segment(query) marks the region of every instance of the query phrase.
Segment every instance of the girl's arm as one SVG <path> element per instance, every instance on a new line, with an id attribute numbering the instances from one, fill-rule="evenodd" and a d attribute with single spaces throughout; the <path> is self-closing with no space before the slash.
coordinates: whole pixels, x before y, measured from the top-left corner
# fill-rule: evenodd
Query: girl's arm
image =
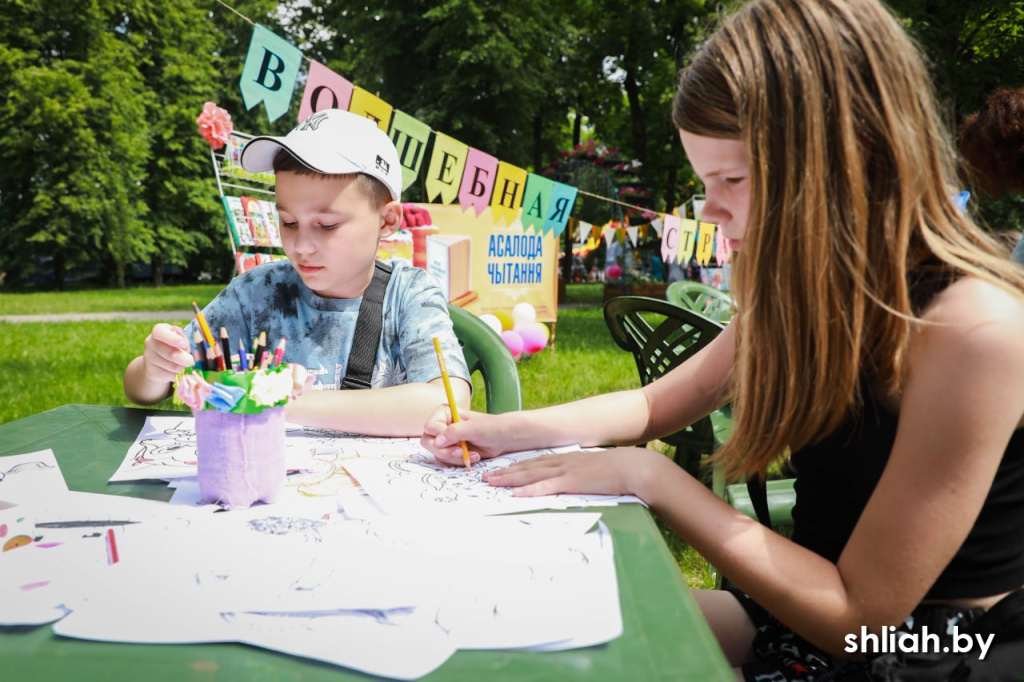
<path id="1" fill-rule="evenodd" d="M 859 634 L 862 625 L 877 634 L 885 625 L 898 625 L 916 607 L 966 538 L 983 504 L 1008 441 L 1024 416 L 1024 356 L 1019 347 L 1024 334 L 1024 303 L 992 285 L 966 279 L 950 287 L 928 313 L 911 350 L 908 374 L 900 401 L 899 431 L 888 464 L 837 565 L 774 533 L 730 507 L 665 457 L 612 452 L 589 458 L 556 456 L 517 465 L 487 479 L 494 485 L 526 485 L 522 493 L 626 491 L 639 495 L 690 544 L 763 606 L 804 637 L 832 653 L 843 654 L 846 634 Z"/>
<path id="2" fill-rule="evenodd" d="M 454 464 L 461 462 L 460 439 L 464 439 L 472 452 L 487 457 L 521 450 L 577 444 L 588 446 L 636 444 L 677 431 L 726 402 L 733 355 L 734 332 L 730 325 L 720 335 L 688 361 L 665 376 L 644 388 L 601 395 L 547 408 L 497 415 L 473 413 L 461 414 L 462 422 L 452 425 L 450 413 L 444 409 L 437 410 L 423 427 L 422 444 L 440 460 Z"/>

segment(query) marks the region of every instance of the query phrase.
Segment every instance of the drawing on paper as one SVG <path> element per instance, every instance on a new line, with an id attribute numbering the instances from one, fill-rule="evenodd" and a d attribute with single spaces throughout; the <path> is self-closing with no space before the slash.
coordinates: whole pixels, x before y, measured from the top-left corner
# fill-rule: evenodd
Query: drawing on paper
<path id="1" fill-rule="evenodd" d="M 322 541 L 321 529 L 326 525 L 326 521 L 321 521 L 303 518 L 287 517 L 266 517 L 249 521 L 249 528 L 265 535 L 288 535 L 301 537 L 307 541 L 318 543 Z"/>
<path id="2" fill-rule="evenodd" d="M 54 469 L 54 466 L 42 461 L 33 461 L 29 462 L 22 462 L 5 471 L 0 470 L 0 484 L 11 475 L 32 471 L 37 471 L 50 469 Z"/>
<path id="3" fill-rule="evenodd" d="M 418 497 L 424 501 L 435 503 L 455 503 L 469 500 L 490 502 L 514 497 L 512 489 L 492 486 L 483 481 L 483 474 L 505 468 L 517 462 L 527 460 L 553 451 L 547 449 L 521 453 L 515 453 L 479 462 L 468 473 L 463 467 L 440 464 L 429 454 L 418 454 L 402 460 L 395 460 L 388 463 L 385 479 L 390 487 L 411 488 L 410 483 L 417 481 L 423 485 Z"/>
<path id="4" fill-rule="evenodd" d="M 190 419 L 168 427 L 150 437 L 137 441 L 130 453 L 130 467 L 141 469 L 158 466 L 166 466 L 193 469 L 197 468 L 197 450 L 194 421 Z"/>

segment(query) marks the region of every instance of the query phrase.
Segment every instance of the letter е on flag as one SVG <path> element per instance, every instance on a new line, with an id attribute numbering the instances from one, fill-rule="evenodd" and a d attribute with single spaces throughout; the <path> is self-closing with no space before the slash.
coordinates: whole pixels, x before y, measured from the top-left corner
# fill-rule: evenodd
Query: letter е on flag
<path id="1" fill-rule="evenodd" d="M 259 103 L 264 102 L 269 121 L 273 121 L 286 113 L 289 108 L 302 57 L 300 51 L 286 41 L 264 27 L 257 24 L 254 28 L 246 60 L 240 81 L 240 88 L 246 109 L 251 109 Z"/>
<path id="2" fill-rule="evenodd" d="M 353 84 L 348 80 L 332 71 L 318 62 L 312 60 L 309 70 L 298 117 L 300 122 L 313 113 L 328 109 L 348 110 L 353 92 Z"/>
<path id="3" fill-rule="evenodd" d="M 428 172 L 425 182 L 428 200 L 432 202 L 440 195 L 442 203 L 454 203 L 457 199 L 469 150 L 468 146 L 442 133 L 435 132 L 432 156 L 428 168 Z"/>

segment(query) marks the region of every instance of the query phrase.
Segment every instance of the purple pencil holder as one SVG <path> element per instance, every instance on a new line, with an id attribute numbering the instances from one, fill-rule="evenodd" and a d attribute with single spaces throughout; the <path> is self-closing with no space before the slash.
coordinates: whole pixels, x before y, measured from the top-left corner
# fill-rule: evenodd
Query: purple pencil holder
<path id="1" fill-rule="evenodd" d="M 218 503 L 228 509 L 247 508 L 258 502 L 271 503 L 276 502 L 284 487 L 286 476 L 285 451 L 285 426 L 284 405 L 268 408 L 253 414 L 222 412 L 210 409 L 195 411 L 195 417 L 198 457 L 198 480 L 203 503 Z"/>

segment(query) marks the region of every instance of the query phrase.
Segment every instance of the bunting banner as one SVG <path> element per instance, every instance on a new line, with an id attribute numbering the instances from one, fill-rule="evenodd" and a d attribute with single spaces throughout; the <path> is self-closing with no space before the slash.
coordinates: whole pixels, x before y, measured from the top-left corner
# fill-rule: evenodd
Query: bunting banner
<path id="1" fill-rule="evenodd" d="M 348 110 L 350 105 L 354 87 L 351 82 L 316 61 L 311 61 L 299 111 L 299 121 L 303 120 L 313 113 L 326 109 L 335 109 Z"/>
<path id="2" fill-rule="evenodd" d="M 392 118 L 390 136 L 398 152 L 400 163 L 402 167 L 403 190 L 408 189 L 418 178 L 429 142 L 431 130 L 428 125 L 409 115 L 399 110 L 395 110 Z"/>
<path id="3" fill-rule="evenodd" d="M 458 197 L 460 205 L 464 211 L 472 207 L 478 217 L 489 205 L 498 169 L 499 161 L 495 157 L 470 147 L 466 159 L 464 171 Z"/>
<path id="4" fill-rule="evenodd" d="M 578 191 L 575 187 L 554 181 L 551 194 L 548 214 L 543 226 L 543 233 L 553 232 L 554 236 L 559 236 L 564 230 L 573 209 Z"/>
<path id="5" fill-rule="evenodd" d="M 393 110 L 392 106 L 375 95 L 358 86 L 354 86 L 349 107 L 350 112 L 374 120 L 382 131 L 388 133 Z"/>
<path id="6" fill-rule="evenodd" d="M 679 247 L 676 253 L 676 263 L 687 264 L 694 254 L 698 225 L 695 220 L 685 218 L 681 219 L 677 218 L 680 222 L 678 239 L 679 241 Z M 668 217 L 666 215 L 666 226 Z"/>
<path id="7" fill-rule="evenodd" d="M 289 109 L 302 58 L 301 52 L 289 43 L 261 25 L 257 24 L 254 29 L 240 81 L 240 88 L 245 106 L 249 110 L 263 101 L 269 120 L 272 122 L 284 115 Z"/>
<path id="8" fill-rule="evenodd" d="M 663 224 L 661 246 L 661 253 L 662 259 L 666 264 L 676 260 L 680 237 L 680 220 L 678 216 L 670 215 L 665 215 L 662 219 Z"/>
<path id="9" fill-rule="evenodd" d="M 715 246 L 715 258 L 719 266 L 723 266 L 729 263 L 731 255 L 731 250 L 729 247 L 727 239 L 723 238 L 720 231 L 716 233 Z"/>
<path id="10" fill-rule="evenodd" d="M 579 220 L 578 235 L 577 241 L 581 243 L 588 242 L 590 237 L 593 226 L 592 224 L 585 221 Z"/>
<path id="11" fill-rule="evenodd" d="M 442 203 L 451 204 L 457 200 L 463 174 L 469 150 L 468 146 L 442 133 L 435 132 L 433 150 L 425 183 L 428 201 L 434 202 L 439 196 Z"/>
<path id="12" fill-rule="evenodd" d="M 639 227 L 635 226 L 630 226 L 626 228 L 626 233 L 633 247 L 635 247 L 637 244 L 639 232 Z"/>
<path id="13" fill-rule="evenodd" d="M 522 222 L 524 229 L 538 232 L 542 230 L 547 218 L 547 211 L 550 204 L 554 181 L 536 174 L 530 173 L 527 180 L 524 196 L 523 205 Z"/>
<path id="14" fill-rule="evenodd" d="M 713 252 L 713 246 L 715 230 L 715 225 L 710 223 L 703 222 L 699 222 L 698 225 L 696 251 L 696 255 L 698 262 L 701 266 L 707 266 L 710 262 Z"/>
<path id="15" fill-rule="evenodd" d="M 499 164 L 491 201 L 492 212 L 497 223 L 509 225 L 516 220 L 521 207 L 528 175 L 526 171 L 514 165 L 501 161 Z"/>

